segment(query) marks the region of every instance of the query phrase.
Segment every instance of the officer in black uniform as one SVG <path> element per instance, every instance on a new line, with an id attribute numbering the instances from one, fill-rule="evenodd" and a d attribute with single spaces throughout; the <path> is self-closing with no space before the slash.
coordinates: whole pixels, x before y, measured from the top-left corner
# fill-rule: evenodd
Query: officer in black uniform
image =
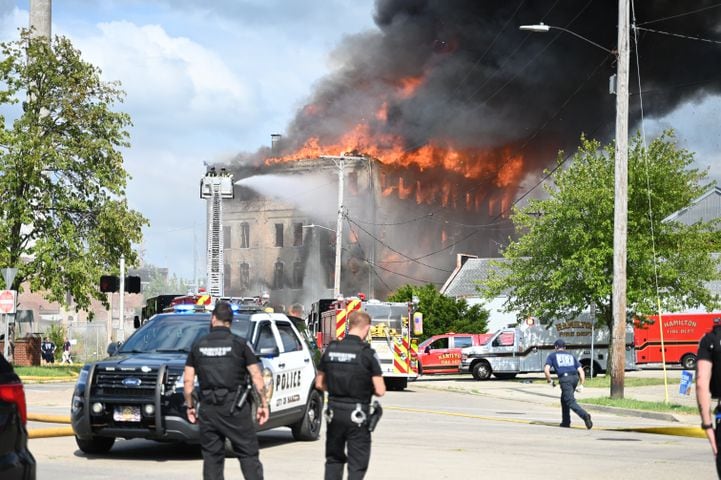
<path id="1" fill-rule="evenodd" d="M 328 392 L 329 400 L 326 415 L 327 422 L 325 480 L 343 479 L 344 463 L 348 463 L 348 480 L 358 480 L 364 477 L 368 467 L 370 457 L 371 435 L 369 428 L 370 403 L 373 394 L 380 397 L 386 393 L 379 361 L 374 351 L 365 340 L 370 329 L 371 319 L 367 313 L 356 310 L 349 315 L 349 332 L 343 340 L 331 342 L 322 357 L 316 379 L 316 388 Z"/>
<path id="2" fill-rule="evenodd" d="M 696 391 L 697 402 L 701 418 L 701 427 L 705 432 L 716 460 L 717 474 L 721 480 L 721 457 L 718 453 L 718 448 L 721 443 L 721 400 L 721 351 L 721 318 L 715 318 L 713 329 L 702 338 L 700 342 L 697 356 Z M 715 420 L 711 416 L 711 398 L 718 400 L 715 410 Z"/>
<path id="3" fill-rule="evenodd" d="M 208 480 L 220 480 L 224 479 L 225 439 L 229 439 L 234 453 L 238 456 L 244 479 L 263 479 L 263 469 L 259 459 L 258 441 L 251 415 L 251 406 L 245 399 L 249 375 L 252 381 L 252 389 L 258 402 L 257 421 L 261 425 L 267 421 L 269 414 L 264 385 L 257 358 L 249 345 L 240 337 L 232 334 L 230 330 L 233 314 L 231 307 L 227 302 L 218 302 L 212 312 L 210 333 L 196 341 L 188 356 L 184 372 L 184 392 L 189 422 L 200 422 L 200 437 L 203 459 L 203 479 Z M 194 405 L 193 392 L 196 373 L 198 378 L 200 393 L 199 405 Z"/>

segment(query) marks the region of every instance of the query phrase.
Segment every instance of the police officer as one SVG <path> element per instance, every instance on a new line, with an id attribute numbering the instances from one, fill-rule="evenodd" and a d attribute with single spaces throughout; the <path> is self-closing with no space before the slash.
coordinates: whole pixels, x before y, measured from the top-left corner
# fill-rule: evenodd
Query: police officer
<path id="1" fill-rule="evenodd" d="M 229 439 L 233 450 L 239 459 L 244 479 L 263 479 L 263 469 L 259 459 L 258 441 L 251 415 L 251 407 L 249 402 L 244 401 L 239 405 L 241 398 L 246 399 L 244 395 L 250 375 L 258 403 L 257 420 L 260 425 L 267 421 L 269 414 L 264 385 L 257 358 L 249 345 L 240 337 L 232 334 L 230 330 L 233 314 L 231 307 L 227 302 L 218 302 L 212 312 L 210 333 L 197 340 L 188 356 L 184 372 L 184 392 L 188 418 L 192 424 L 199 420 L 203 465 L 203 479 L 208 480 L 223 480 L 225 452 L 225 438 Z M 193 397 L 194 380 L 197 373 L 200 391 L 199 405 L 195 405 Z"/>
<path id="2" fill-rule="evenodd" d="M 328 392 L 329 400 L 326 416 L 327 422 L 325 480 L 343 479 L 344 463 L 348 463 L 348 480 L 358 480 L 364 477 L 368 467 L 370 457 L 371 435 L 368 427 L 371 395 L 382 396 L 386 393 L 379 361 L 374 351 L 365 340 L 370 329 L 371 319 L 367 313 L 356 310 L 349 315 L 349 332 L 343 340 L 331 342 L 322 357 L 316 379 L 316 388 Z"/>
<path id="3" fill-rule="evenodd" d="M 574 355 L 565 351 L 566 344 L 564 340 L 559 339 L 554 342 L 555 351 L 548 355 L 545 363 L 544 372 L 547 382 L 552 383 L 550 371 L 552 366 L 557 374 L 561 392 L 561 398 L 562 418 L 561 427 L 570 427 L 570 410 L 573 410 L 579 417 L 583 419 L 587 429 L 591 429 L 593 425 L 590 414 L 576 403 L 574 392 L 578 386 L 580 377 L 580 385 L 582 386 L 585 380 L 585 375 L 582 367 Z"/>
<path id="4" fill-rule="evenodd" d="M 713 329 L 702 338 L 699 344 L 696 369 L 696 392 L 697 402 L 701 418 L 701 427 L 705 432 L 715 457 L 717 474 L 721 479 L 721 458 L 718 454 L 719 438 L 721 431 L 719 427 L 721 422 L 721 384 L 721 319 L 715 318 Z M 714 420 L 711 415 L 711 398 L 717 399 Z"/>

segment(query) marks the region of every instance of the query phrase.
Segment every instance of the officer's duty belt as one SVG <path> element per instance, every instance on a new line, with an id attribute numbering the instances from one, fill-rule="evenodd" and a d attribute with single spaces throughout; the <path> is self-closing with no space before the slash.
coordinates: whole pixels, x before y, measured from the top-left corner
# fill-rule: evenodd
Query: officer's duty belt
<path id="1" fill-rule="evenodd" d="M 578 374 L 574 372 L 566 372 L 568 373 L 564 373 L 560 376 L 564 377 L 571 376 L 577 376 Z"/>
<path id="2" fill-rule="evenodd" d="M 337 401 L 339 400 L 329 399 L 328 403 L 330 408 L 336 408 L 342 410 L 355 410 L 359 404 L 362 410 L 366 412 L 370 410 L 370 404 L 363 402 Z"/>

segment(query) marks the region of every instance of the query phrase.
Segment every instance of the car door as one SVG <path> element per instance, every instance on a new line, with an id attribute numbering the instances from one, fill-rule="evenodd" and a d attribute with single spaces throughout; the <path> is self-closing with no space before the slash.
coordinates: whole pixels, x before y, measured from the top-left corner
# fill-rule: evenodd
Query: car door
<path id="1" fill-rule="evenodd" d="M 280 337 L 276 327 L 272 321 L 268 320 L 264 320 L 259 322 L 254 334 L 253 344 L 256 353 L 260 359 L 262 364 L 262 374 L 266 387 L 266 393 L 269 406 L 273 417 L 286 413 L 290 407 L 283 400 L 284 391 L 279 393 L 276 389 L 276 383 L 279 385 L 283 384 L 282 377 L 286 370 L 286 365 L 285 360 L 281 353 L 282 351 Z M 272 349 L 276 349 L 277 355 L 273 356 L 263 354 L 268 352 Z"/>
<path id="2" fill-rule="evenodd" d="M 309 351 L 305 347 L 299 333 L 289 320 L 276 320 L 275 325 L 279 333 L 281 349 L 279 371 L 275 376 L 274 388 L 276 392 L 275 402 L 277 406 L 292 408 L 296 407 L 301 408 L 305 407 L 308 393 L 315 378 L 315 371 Z"/>
<path id="3" fill-rule="evenodd" d="M 505 330 L 493 340 L 493 345 L 496 358 L 496 365 L 493 371 L 506 372 L 517 372 L 519 369 L 519 358 L 516 354 L 516 346 L 517 338 L 515 330 Z"/>
<path id="4" fill-rule="evenodd" d="M 438 373 L 444 371 L 444 367 L 441 362 L 442 358 L 449 353 L 449 339 L 447 335 L 443 335 L 436 338 L 428 345 L 424 349 L 421 356 L 421 365 L 423 373 Z"/>

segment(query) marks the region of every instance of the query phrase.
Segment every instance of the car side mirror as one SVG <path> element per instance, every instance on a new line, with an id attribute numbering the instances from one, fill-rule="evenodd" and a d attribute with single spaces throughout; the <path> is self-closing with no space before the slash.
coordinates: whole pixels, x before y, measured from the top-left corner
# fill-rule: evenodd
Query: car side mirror
<path id="1" fill-rule="evenodd" d="M 107 349 L 107 353 L 109 356 L 113 356 L 119 349 L 122 343 L 122 342 L 117 341 L 119 342 L 112 342 L 108 345 Z"/>
<path id="2" fill-rule="evenodd" d="M 271 347 L 261 348 L 258 354 L 259 357 L 266 358 L 273 358 L 278 357 L 280 353 L 278 346 L 273 346 L 275 347 Z"/>
<path id="3" fill-rule="evenodd" d="M 430 346 L 426 346 L 424 350 L 424 353 L 429 354 L 431 350 L 431 347 Z"/>
<path id="4" fill-rule="evenodd" d="M 134 316 L 133 324 L 135 329 L 139 328 L 140 326 L 140 317 L 137 315 Z"/>

